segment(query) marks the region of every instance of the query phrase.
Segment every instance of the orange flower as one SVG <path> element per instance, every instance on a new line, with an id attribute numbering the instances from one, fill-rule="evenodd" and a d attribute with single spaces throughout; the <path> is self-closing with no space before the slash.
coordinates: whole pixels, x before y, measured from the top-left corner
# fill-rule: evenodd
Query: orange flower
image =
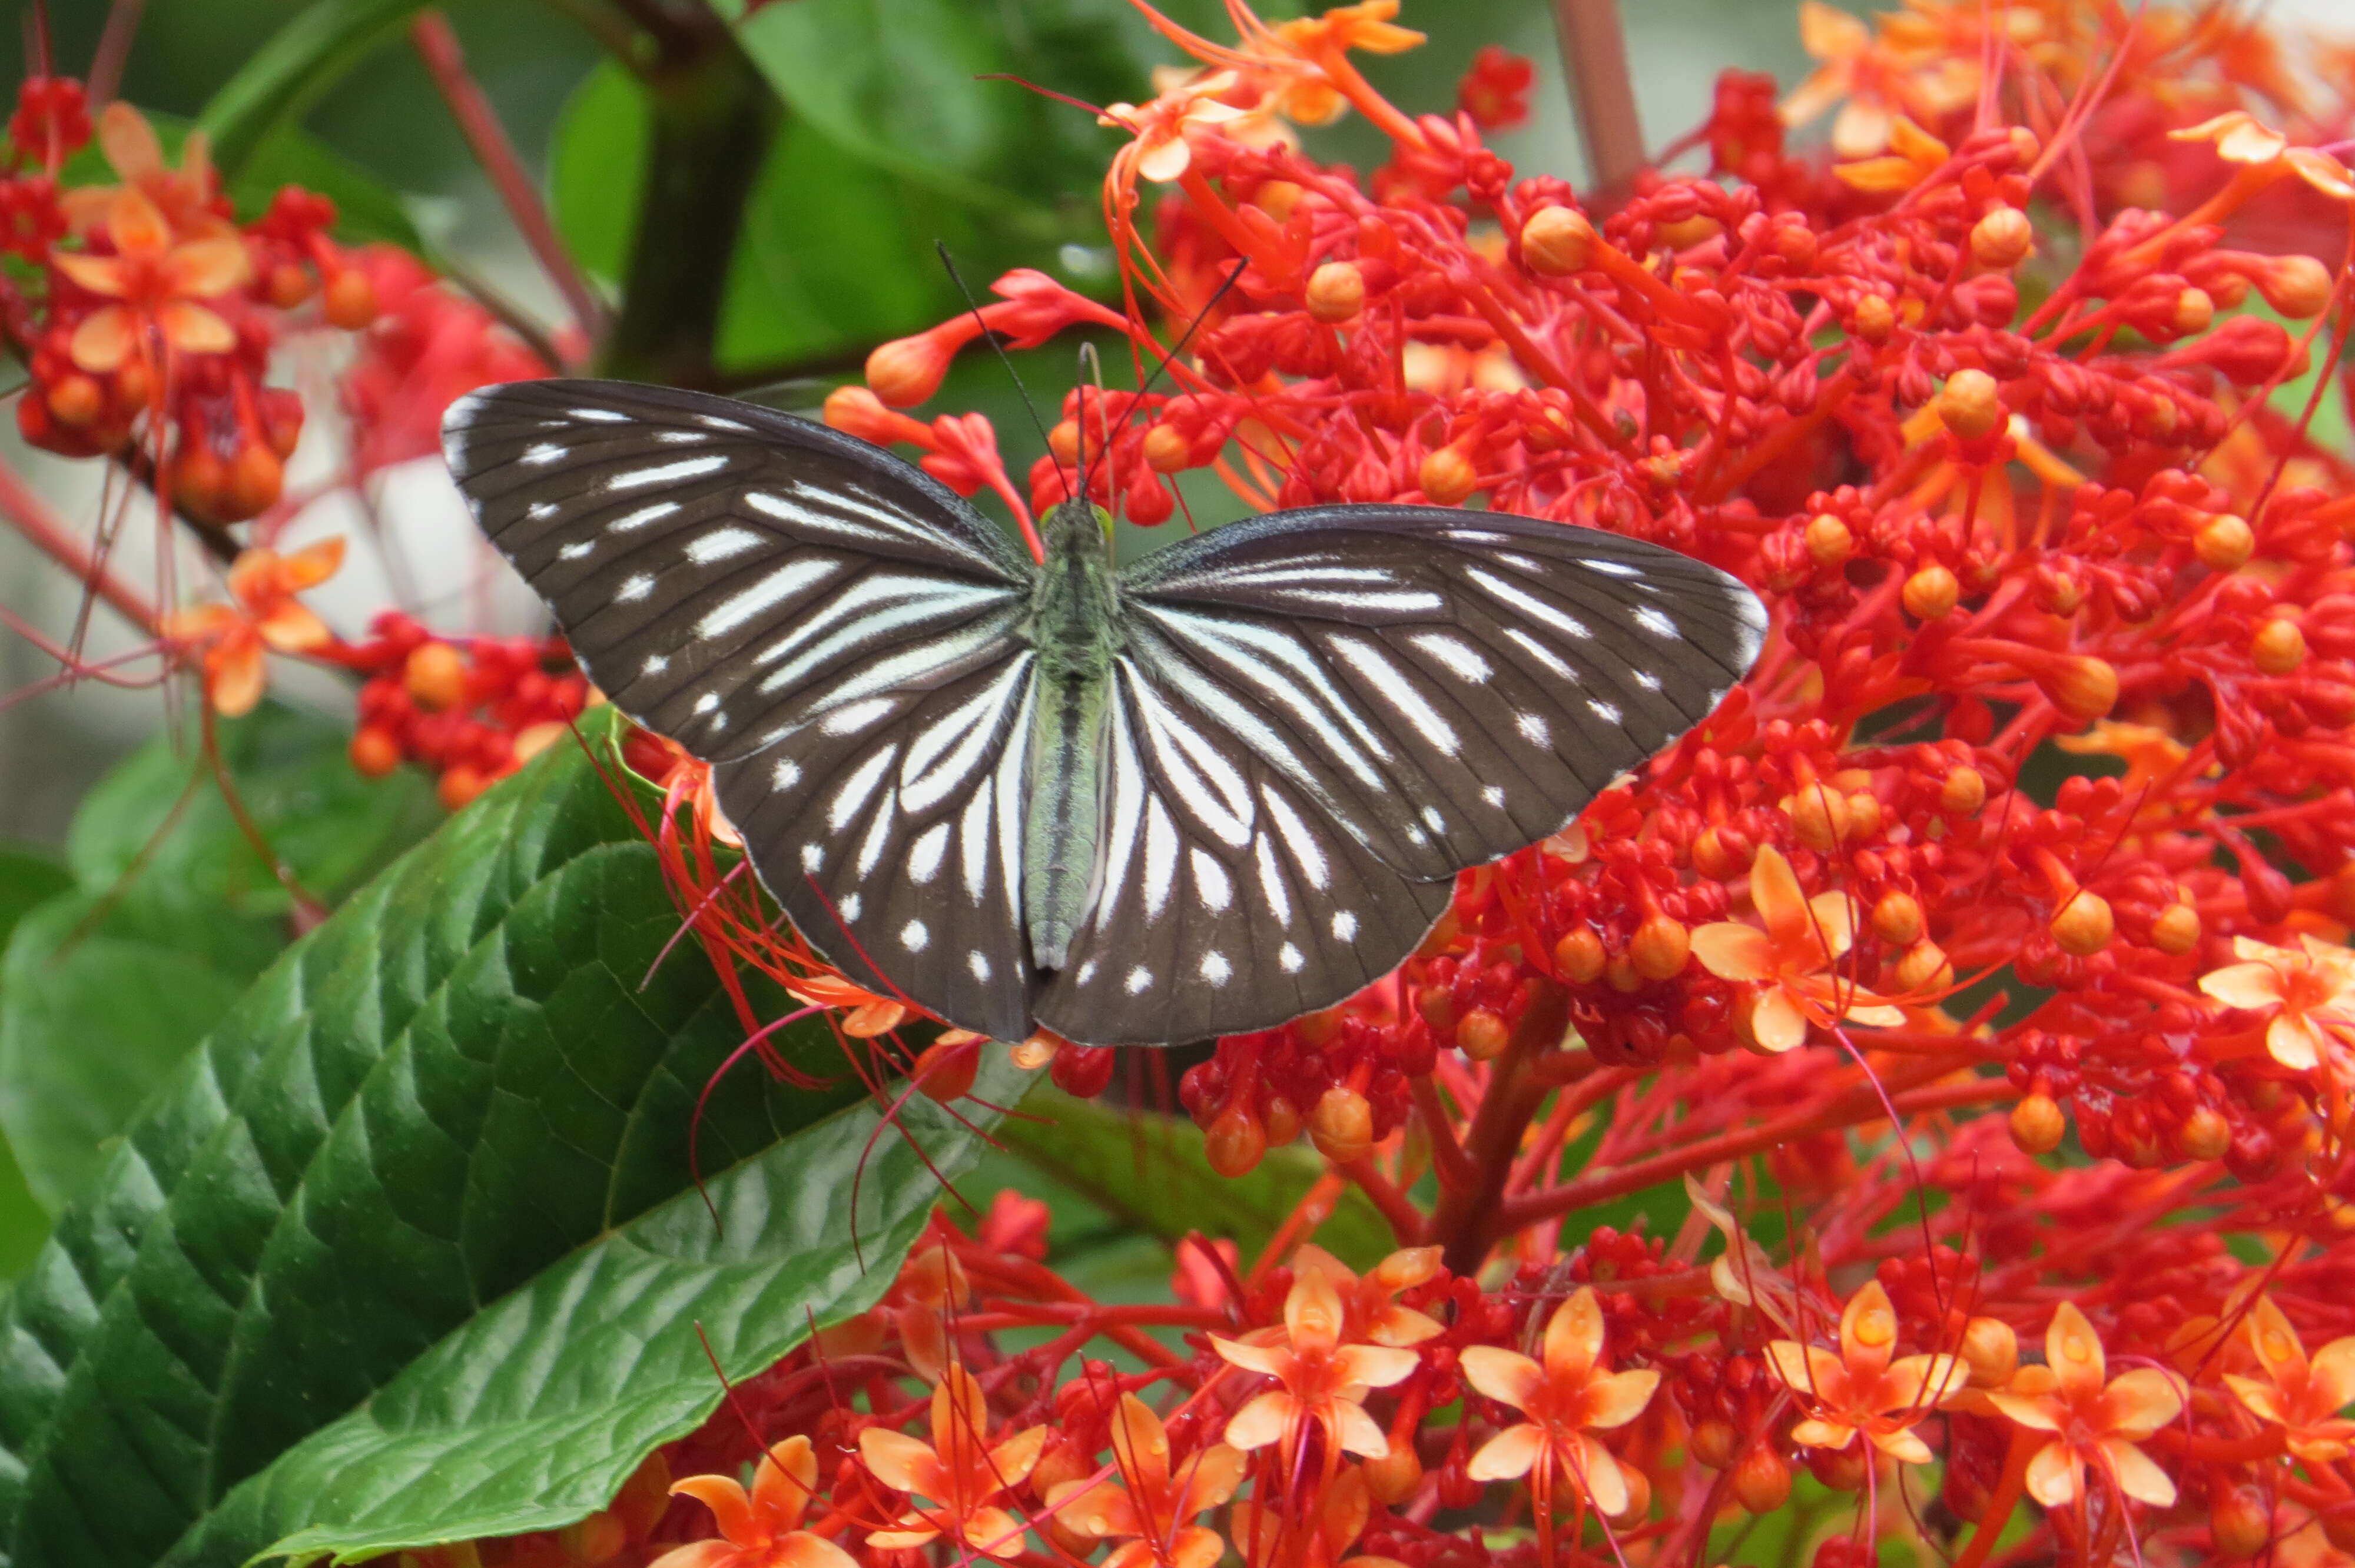
<path id="1" fill-rule="evenodd" d="M 2266 1422 L 2284 1426 L 2288 1452 L 2311 1464 L 2328 1464 L 2349 1457 L 2355 1423 L 2339 1413 L 2355 1399 L 2355 1336 L 2335 1340 L 2309 1360 L 2295 1328 L 2269 1297 L 2260 1296 L 2251 1308 L 2244 1326 L 2248 1340 L 2265 1375 L 2263 1380 L 2226 1373 L 2223 1381 L 2243 1404 Z"/>
<path id="2" fill-rule="evenodd" d="M 1835 164 L 1833 173 L 1851 187 L 1870 193 L 1891 193 L 1910 189 L 1935 173 L 1946 161 L 1951 151 L 1944 142 L 1902 114 L 1891 123 L 1888 137 L 1891 154 Z"/>
<path id="3" fill-rule="evenodd" d="M 1305 1424 L 1313 1421 L 1322 1427 L 1333 1449 L 1369 1457 L 1387 1457 L 1389 1441 L 1361 1404 L 1369 1389 L 1391 1386 L 1414 1372 L 1419 1358 L 1409 1350 L 1343 1341 L 1344 1308 L 1331 1277 L 1314 1267 L 1299 1271 L 1285 1299 L 1284 1342 L 1267 1345 L 1211 1337 L 1217 1353 L 1232 1365 L 1275 1378 L 1283 1386 L 1260 1393 L 1234 1414 L 1225 1429 L 1225 1442 L 1246 1452 L 1281 1442 L 1287 1457 L 1297 1455 Z"/>
<path id="4" fill-rule="evenodd" d="M 984 1556 L 1011 1557 L 1022 1551 L 1022 1526 L 995 1499 L 1027 1478 L 1039 1457 L 1047 1430 L 1033 1425 L 991 1447 L 985 1446 L 988 1412 L 979 1383 L 963 1366 L 951 1362 L 934 1390 L 931 1406 L 932 1444 L 888 1428 L 870 1428 L 859 1434 L 859 1454 L 868 1469 L 890 1488 L 929 1500 L 932 1506 L 913 1505 L 893 1529 L 869 1534 L 868 1545 L 879 1551 L 924 1546 L 945 1533 Z"/>
<path id="5" fill-rule="evenodd" d="M 1398 0 L 1362 0 L 1359 3 L 1337 6 L 1316 17 L 1305 17 L 1278 25 L 1272 35 L 1281 47 L 1318 68 L 1315 74 L 1294 73 L 1275 95 L 1276 110 L 1299 123 L 1322 124 L 1337 119 L 1347 104 L 1334 79 L 1344 72 L 1356 75 L 1342 58 L 1352 49 L 1379 54 L 1398 54 L 1420 46 L 1426 36 L 1391 23 L 1399 9 Z"/>
<path id="6" fill-rule="evenodd" d="M 833 971 L 795 978 L 785 982 L 788 992 L 803 1001 L 847 1010 L 840 1022 L 845 1033 L 854 1038 L 871 1038 L 891 1032 L 909 1017 L 909 1008 L 898 1000 L 877 996 Z"/>
<path id="7" fill-rule="evenodd" d="M 105 228 L 115 252 L 112 257 L 56 251 L 50 259 L 60 273 L 84 290 L 119 302 L 103 306 L 82 320 L 69 343 L 69 355 L 82 370 L 102 375 L 147 354 L 151 336 L 183 353 L 220 353 L 235 345 L 236 334 L 226 319 L 198 301 L 218 297 L 243 284 L 250 271 L 245 243 L 232 235 L 175 241 L 174 230 L 160 207 L 139 189 L 126 186 L 111 194 Z"/>
<path id="8" fill-rule="evenodd" d="M 683 1478 L 670 1488 L 671 1494 L 693 1496 L 709 1508 L 721 1535 L 678 1547 L 655 1559 L 653 1568 L 858 1568 L 855 1560 L 835 1542 L 798 1528 L 814 1491 L 817 1468 L 809 1437 L 796 1435 L 767 1452 L 760 1463 L 750 1494 L 736 1478 L 715 1474 Z"/>
<path id="9" fill-rule="evenodd" d="M 1175 85 L 1141 107 L 1124 102 L 1111 104 L 1097 122 L 1128 130 L 1137 138 L 1115 158 L 1114 178 L 1121 173 L 1119 164 L 1125 159 L 1145 180 L 1164 184 L 1179 178 L 1190 165 L 1191 151 L 1186 133 L 1197 127 L 1225 127 L 1244 118 L 1247 111 L 1221 101 L 1220 96 L 1236 86 L 1235 73 L 1224 71 L 1195 77 Z"/>
<path id="10" fill-rule="evenodd" d="M 1482 1394 L 1517 1408 L 1532 1418 L 1492 1436 L 1471 1458 L 1466 1473 L 1476 1480 L 1509 1479 L 1530 1474 L 1540 1518 L 1550 1520 L 1551 1486 L 1558 1476 L 1567 1476 L 1600 1513 L 1613 1517 L 1626 1510 L 1631 1493 L 1620 1463 L 1590 1432 L 1625 1426 L 1645 1409 L 1657 1389 L 1661 1373 L 1650 1368 L 1612 1373 L 1604 1369 L 1604 1322 L 1596 1292 L 1583 1286 L 1554 1312 L 1544 1333 L 1542 1364 L 1515 1351 L 1487 1346 L 1466 1347 L 1459 1360 L 1466 1382 Z"/>
<path id="11" fill-rule="evenodd" d="M 227 576 L 235 605 L 204 604 L 166 616 L 163 629 L 166 640 L 188 650 L 202 648 L 205 685 L 210 705 L 223 716 L 238 716 L 254 708 L 266 686 L 265 649 L 298 653 L 323 647 L 335 639 L 327 627 L 293 596 L 333 577 L 344 556 L 345 540 L 335 536 L 283 556 L 268 548 L 251 548 L 240 554 Z"/>
<path id="12" fill-rule="evenodd" d="M 2057 1310 L 2046 1334 L 2047 1364 L 2022 1368 L 2004 1389 L 1988 1391 L 1986 1399 L 2015 1424 L 2055 1435 L 2030 1461 L 2026 1486 L 2030 1496 L 2047 1508 L 2065 1508 L 2083 1495 L 2083 1472 L 2089 1463 L 2109 1478 L 2124 1496 L 2160 1508 L 2171 1506 L 2178 1496 L 2174 1482 L 2136 1445 L 2177 1417 L 2185 1397 L 2179 1379 L 2154 1367 L 2133 1370 L 2109 1381 L 2104 1349 L 2091 1324 L 2073 1303 L 2063 1302 Z"/>
<path id="13" fill-rule="evenodd" d="M 1427 1315 L 1395 1303 L 1393 1296 L 1428 1282 L 1442 1274 L 1442 1248 L 1435 1246 L 1405 1249 L 1390 1254 L 1362 1278 L 1328 1253 L 1310 1243 L 1296 1249 L 1290 1261 L 1295 1273 L 1316 1269 L 1332 1281 L 1343 1306 L 1343 1336 L 1381 1346 L 1406 1348 L 1444 1334 L 1444 1326 Z"/>
<path id="14" fill-rule="evenodd" d="M 107 105 L 98 117 L 95 138 L 107 162 L 124 184 L 120 186 L 81 186 L 63 192 L 59 200 L 70 227 L 79 233 L 94 233 L 108 224 L 113 201 L 126 191 L 135 191 L 157 207 L 169 226 L 193 238 L 233 236 L 234 227 L 213 207 L 219 186 L 209 159 L 208 134 L 193 129 L 183 141 L 181 166 L 176 171 L 165 163 L 160 141 L 145 119 L 129 104 L 119 100 Z"/>
<path id="15" fill-rule="evenodd" d="M 1786 859 L 1773 846 L 1759 850 L 1750 875 L 1751 900 L 1766 925 L 1763 930 L 1732 920 L 1705 925 L 1691 932 L 1691 952 L 1717 977 L 1763 985 L 1749 1016 L 1749 1033 L 1760 1048 L 1774 1054 L 1788 1051 L 1804 1042 L 1809 1023 L 1827 1028 L 1844 1018 L 1875 1026 L 1903 1022 L 1902 1012 L 1827 971 L 1852 946 L 1855 919 L 1854 901 L 1842 892 L 1826 892 L 1806 900 Z"/>
<path id="16" fill-rule="evenodd" d="M 1967 1383 L 1967 1371 L 1953 1354 L 1917 1354 L 1891 1360 L 1898 1321 L 1886 1292 L 1876 1279 L 1856 1291 L 1841 1315 L 1838 1330 L 1839 1354 L 1789 1340 L 1772 1340 L 1766 1353 L 1775 1372 L 1812 1413 L 1793 1429 L 1793 1439 L 1805 1446 L 1838 1450 L 1849 1447 L 1860 1432 L 1876 1447 L 1906 1464 L 1927 1464 L 1935 1457 L 1912 1428 L 1930 1407 Z"/>
<path id="17" fill-rule="evenodd" d="M 1219 1532 L 1190 1521 L 1233 1497 L 1246 1464 L 1242 1453 L 1221 1443 L 1205 1446 L 1191 1456 L 1174 1478 L 1169 1464 L 1169 1443 L 1162 1420 L 1135 1394 L 1123 1394 L 1111 1425 L 1111 1444 L 1122 1481 L 1070 1481 L 1050 1488 L 1046 1499 L 1064 1526 L 1090 1539 L 1124 1538 L 1105 1558 L 1100 1568 L 1215 1568 L 1226 1548 Z"/>
<path id="18" fill-rule="evenodd" d="M 1838 157 L 1857 160 L 1881 152 L 1891 143 L 1901 111 L 1934 122 L 1968 104 L 1978 90 L 1979 16 L 1977 5 L 1955 7 L 1944 16 L 1928 14 L 1927 6 L 1884 16 L 1879 36 L 1861 19 L 1817 0 L 1803 0 L 1798 14 L 1801 44 L 1819 67 L 1785 99 L 1778 113 L 1786 126 L 1800 126 L 1840 103 L 1831 133 L 1831 146 Z M 2033 27 L 2037 19 L 2018 9 L 2001 8 L 2005 30 L 2017 34 L 2022 22 Z"/>
<path id="19" fill-rule="evenodd" d="M 2339 201 L 2355 203 L 2355 175 L 2335 156 L 2318 148 L 2291 145 L 2286 136 L 2243 111 L 2235 110 L 2169 133 L 2171 139 L 2186 141 L 2205 140 L 2214 144 L 2220 158 L 2257 169 L 2279 164 L 2278 173 L 2294 174 L 2318 191 Z"/>
<path id="20" fill-rule="evenodd" d="M 2317 1066 L 2332 1048 L 2344 1049 L 2355 1026 L 2355 954 L 2307 935 L 2300 938 L 2303 952 L 2271 946 L 2245 937 L 2235 937 L 2233 951 L 2243 961 L 2202 975 L 2199 985 L 2205 993 L 2230 1007 L 2273 1013 L 2265 1033 L 2268 1051 L 2281 1065 L 2301 1072 Z"/>

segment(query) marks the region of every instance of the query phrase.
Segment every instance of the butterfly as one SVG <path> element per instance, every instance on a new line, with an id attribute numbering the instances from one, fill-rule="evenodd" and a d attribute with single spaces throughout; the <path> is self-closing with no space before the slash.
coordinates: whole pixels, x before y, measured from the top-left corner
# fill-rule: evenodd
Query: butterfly
<path id="1" fill-rule="evenodd" d="M 607 381 L 548 380 L 487 387 L 453 404 L 442 427 L 446 460 L 488 537 L 551 607 L 581 666 L 624 715 L 711 765 L 717 795 L 762 883 L 810 945 L 864 988 L 909 1000 L 954 1026 L 1012 1041 L 1043 1028 L 1083 1044 L 1163 1044 L 1273 1027 L 1354 994 L 1414 951 L 1449 904 L 1455 874 L 1556 834 L 1604 788 L 1707 716 L 1756 660 L 1767 626 L 1762 604 L 1732 576 L 1666 548 L 1594 530 L 1492 513 L 1404 505 L 1325 505 L 1264 514 L 1190 535 L 1116 569 L 1103 512 L 1068 502 L 1045 520 L 1043 563 L 931 474 L 826 425 L 709 394 Z"/>

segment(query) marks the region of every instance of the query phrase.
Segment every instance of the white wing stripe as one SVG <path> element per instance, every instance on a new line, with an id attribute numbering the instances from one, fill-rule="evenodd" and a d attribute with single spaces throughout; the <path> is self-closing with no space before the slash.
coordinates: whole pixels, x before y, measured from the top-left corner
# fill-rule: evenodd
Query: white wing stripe
<path id="1" fill-rule="evenodd" d="M 1377 695 L 1404 717 L 1432 747 L 1452 758 L 1461 751 L 1461 739 L 1437 711 L 1430 706 L 1414 689 L 1410 676 L 1391 662 L 1384 652 L 1372 643 L 1354 637 L 1335 637 L 1329 640 L 1330 648 L 1371 684 Z"/>
<path id="2" fill-rule="evenodd" d="M 898 743 L 890 743 L 873 753 L 849 776 L 837 792 L 827 812 L 827 826 L 830 832 L 839 835 L 858 814 L 879 785 L 897 755 Z"/>
<path id="3" fill-rule="evenodd" d="M 754 619 L 762 612 L 835 575 L 839 568 L 837 562 L 813 557 L 787 563 L 766 575 L 751 587 L 726 599 L 698 620 L 696 629 L 698 637 L 708 639 L 721 635 Z"/>
<path id="4" fill-rule="evenodd" d="M 1572 638 L 1590 641 L 1594 634 L 1586 624 L 1514 586 L 1500 577 L 1477 567 L 1465 567 L 1465 577 L 1493 598 L 1515 609 L 1524 616 Z"/>

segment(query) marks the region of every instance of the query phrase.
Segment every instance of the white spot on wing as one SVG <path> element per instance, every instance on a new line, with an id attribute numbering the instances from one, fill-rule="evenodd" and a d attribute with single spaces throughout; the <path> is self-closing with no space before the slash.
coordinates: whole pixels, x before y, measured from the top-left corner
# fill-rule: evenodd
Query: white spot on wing
<path id="1" fill-rule="evenodd" d="M 561 460 L 567 453 L 567 449 L 562 443 L 544 442 L 530 446 L 522 453 L 519 461 L 535 466 L 546 466 Z"/>
<path id="2" fill-rule="evenodd" d="M 976 980 L 986 982 L 991 978 L 992 966 L 986 953 L 979 949 L 973 949 L 968 954 L 967 968 Z"/>
<path id="3" fill-rule="evenodd" d="M 628 423 L 629 416 L 612 409 L 591 408 L 575 408 L 566 410 L 570 417 L 575 419 L 599 423 Z"/>
<path id="4" fill-rule="evenodd" d="M 649 466 L 615 471 L 606 477 L 602 487 L 609 491 L 634 489 L 695 478 L 715 472 L 727 466 L 730 459 L 727 454 L 712 454 Z"/>
<path id="5" fill-rule="evenodd" d="M 772 788 L 777 790 L 790 789 L 798 783 L 802 776 L 802 771 L 798 765 L 790 758 L 780 758 L 773 766 L 772 773 Z"/>
<path id="6" fill-rule="evenodd" d="M 842 897 L 837 906 L 839 916 L 845 922 L 857 921 L 863 908 L 863 900 L 858 893 L 854 892 Z"/>
<path id="7" fill-rule="evenodd" d="M 1462 743 L 1451 726 L 1415 691 L 1408 676 L 1371 643 L 1353 637 L 1334 637 L 1327 645 L 1364 679 L 1380 699 L 1386 702 L 1434 748 L 1450 758 L 1457 755 Z"/>
<path id="8" fill-rule="evenodd" d="M 577 540 L 562 546 L 558 553 L 559 560 L 570 561 L 581 559 L 593 552 L 596 543 L 592 540 Z"/>
<path id="9" fill-rule="evenodd" d="M 654 503 L 636 509 L 606 524 L 607 531 L 615 534 L 631 532 L 681 510 L 681 503 L 674 500 Z"/>
<path id="10" fill-rule="evenodd" d="M 1091 957 L 1081 964 L 1075 973 L 1075 983 L 1084 985 L 1092 980 L 1098 969 L 1098 961 Z"/>
<path id="11" fill-rule="evenodd" d="M 1305 957 L 1293 943 L 1286 941 L 1281 946 L 1278 955 L 1279 967 L 1287 974 L 1298 973 L 1305 966 Z"/>
<path id="12" fill-rule="evenodd" d="M 1536 713 L 1523 712 L 1516 715 L 1516 726 L 1519 734 L 1534 746 L 1546 747 L 1550 745 L 1550 727 L 1543 717 Z"/>
<path id="13" fill-rule="evenodd" d="M 1481 793 L 1483 801 L 1493 808 L 1503 809 L 1506 803 L 1506 793 L 1500 787 L 1490 785 L 1483 788 Z"/>
<path id="14" fill-rule="evenodd" d="M 707 715 L 718 709 L 720 703 L 720 696 L 715 692 L 707 692 L 697 699 L 693 711 L 698 715 Z"/>
<path id="15" fill-rule="evenodd" d="M 1230 906 L 1232 897 L 1231 883 L 1224 866 L 1202 849 L 1196 847 L 1189 853 L 1190 868 L 1197 891 L 1203 905 L 1212 912 L 1222 912 Z"/>
<path id="16" fill-rule="evenodd" d="M 911 919 L 902 927 L 899 935 L 902 947 L 911 952 L 922 951 L 929 943 L 929 928 L 921 919 Z"/>
<path id="17" fill-rule="evenodd" d="M 1149 969 L 1138 965 L 1129 972 L 1124 982 L 1124 990 L 1132 996 L 1141 994 L 1153 984 L 1153 976 Z"/>
<path id="18" fill-rule="evenodd" d="M 1527 619 L 1572 637 L 1584 640 L 1593 638 L 1593 630 L 1583 622 L 1518 588 L 1501 577 L 1477 567 L 1466 567 L 1465 576 L 1492 597 L 1519 611 Z"/>
<path id="19" fill-rule="evenodd" d="M 1353 912 L 1345 909 L 1335 911 L 1331 918 L 1330 928 L 1333 938 L 1337 941 L 1346 942 L 1355 941 L 1359 928 L 1359 923 Z"/>
<path id="20" fill-rule="evenodd" d="M 1409 639 L 1412 645 L 1462 680 L 1474 684 L 1485 683 L 1492 677 L 1493 671 L 1488 662 L 1474 648 L 1458 637 L 1444 632 L 1424 632 Z"/>
<path id="21" fill-rule="evenodd" d="M 1596 699 L 1589 699 L 1587 706 L 1599 717 L 1608 724 L 1617 725 L 1622 722 L 1623 713 L 1616 705 Z"/>
<path id="22" fill-rule="evenodd" d="M 1202 978 L 1214 987 L 1222 987 L 1232 975 L 1232 966 L 1221 952 L 1211 950 L 1204 953 L 1199 962 L 1199 970 Z"/>
<path id="23" fill-rule="evenodd" d="M 896 705 L 891 698 L 873 698 L 845 705 L 826 714 L 818 727 L 826 734 L 835 736 L 853 734 L 868 727 L 889 715 Z"/>
<path id="24" fill-rule="evenodd" d="M 688 559 L 698 565 L 706 565 L 730 557 L 757 547 L 763 542 L 761 535 L 741 527 L 725 526 L 698 536 L 687 545 L 686 553 Z"/>
<path id="25" fill-rule="evenodd" d="M 950 823 L 941 821 L 927 829 L 911 842 L 906 866 L 910 880 L 920 885 L 929 885 L 938 874 L 944 858 L 950 830 Z"/>
<path id="26" fill-rule="evenodd" d="M 1589 569 L 1604 575 L 1624 579 L 1633 579 L 1642 576 L 1641 568 L 1625 563 L 1612 560 L 1593 559 L 1584 563 Z"/>
<path id="27" fill-rule="evenodd" d="M 649 573 L 636 573 L 625 579 L 614 592 L 615 602 L 629 603 L 644 599 L 651 593 L 655 579 Z"/>
<path id="28" fill-rule="evenodd" d="M 644 662 L 641 673 L 645 676 L 655 676 L 666 672 L 670 662 L 668 656 L 662 654 L 650 654 Z"/>
<path id="29" fill-rule="evenodd" d="M 1636 623 L 1661 639 L 1679 641 L 1683 634 L 1674 622 L 1654 607 L 1646 605 L 1635 609 L 1631 615 Z"/>
<path id="30" fill-rule="evenodd" d="M 702 431 L 672 429 L 656 432 L 655 440 L 667 444 L 681 444 L 702 441 L 709 438 Z"/>
<path id="31" fill-rule="evenodd" d="M 805 873 L 815 874 L 822 867 L 825 856 L 825 846 L 814 842 L 804 844 L 801 853 L 801 863 Z"/>
<path id="32" fill-rule="evenodd" d="M 840 833 L 858 815 L 881 782 L 890 765 L 897 760 L 898 746 L 889 744 L 871 755 L 840 785 L 828 809 L 827 824 L 829 832 Z"/>
<path id="33" fill-rule="evenodd" d="M 557 513 L 559 509 L 559 503 L 547 501 L 531 503 L 527 508 L 526 514 L 530 521 L 544 521 Z"/>

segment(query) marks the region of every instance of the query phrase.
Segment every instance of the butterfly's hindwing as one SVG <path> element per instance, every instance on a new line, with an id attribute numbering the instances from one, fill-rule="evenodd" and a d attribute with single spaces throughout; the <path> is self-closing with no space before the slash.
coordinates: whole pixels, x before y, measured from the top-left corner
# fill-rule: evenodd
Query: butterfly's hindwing
<path id="1" fill-rule="evenodd" d="M 1510 516 L 1428 508 L 1363 506 L 1281 513 L 1218 529 L 1159 551 L 1121 574 L 1121 598 L 1135 654 L 1156 683 L 1316 801 L 1330 822 L 1404 877 L 1427 881 L 1507 854 L 1565 826 L 1610 779 L 1654 755 L 1710 713 L 1754 661 L 1765 630 L 1758 601 L 1725 573 L 1663 548 L 1591 530 Z"/>
<path id="2" fill-rule="evenodd" d="M 1115 662 L 1103 764 L 1103 823 L 1097 898 L 1072 941 L 1066 966 L 1052 975 L 1035 1003 L 1039 1022 L 1069 1038 L 1090 1044 L 1158 1044 L 1273 1026 L 1347 996 L 1386 973 L 1415 948 L 1449 901 L 1452 884 L 1405 880 L 1335 825 L 1301 789 L 1160 686 L 1135 658 Z"/>

